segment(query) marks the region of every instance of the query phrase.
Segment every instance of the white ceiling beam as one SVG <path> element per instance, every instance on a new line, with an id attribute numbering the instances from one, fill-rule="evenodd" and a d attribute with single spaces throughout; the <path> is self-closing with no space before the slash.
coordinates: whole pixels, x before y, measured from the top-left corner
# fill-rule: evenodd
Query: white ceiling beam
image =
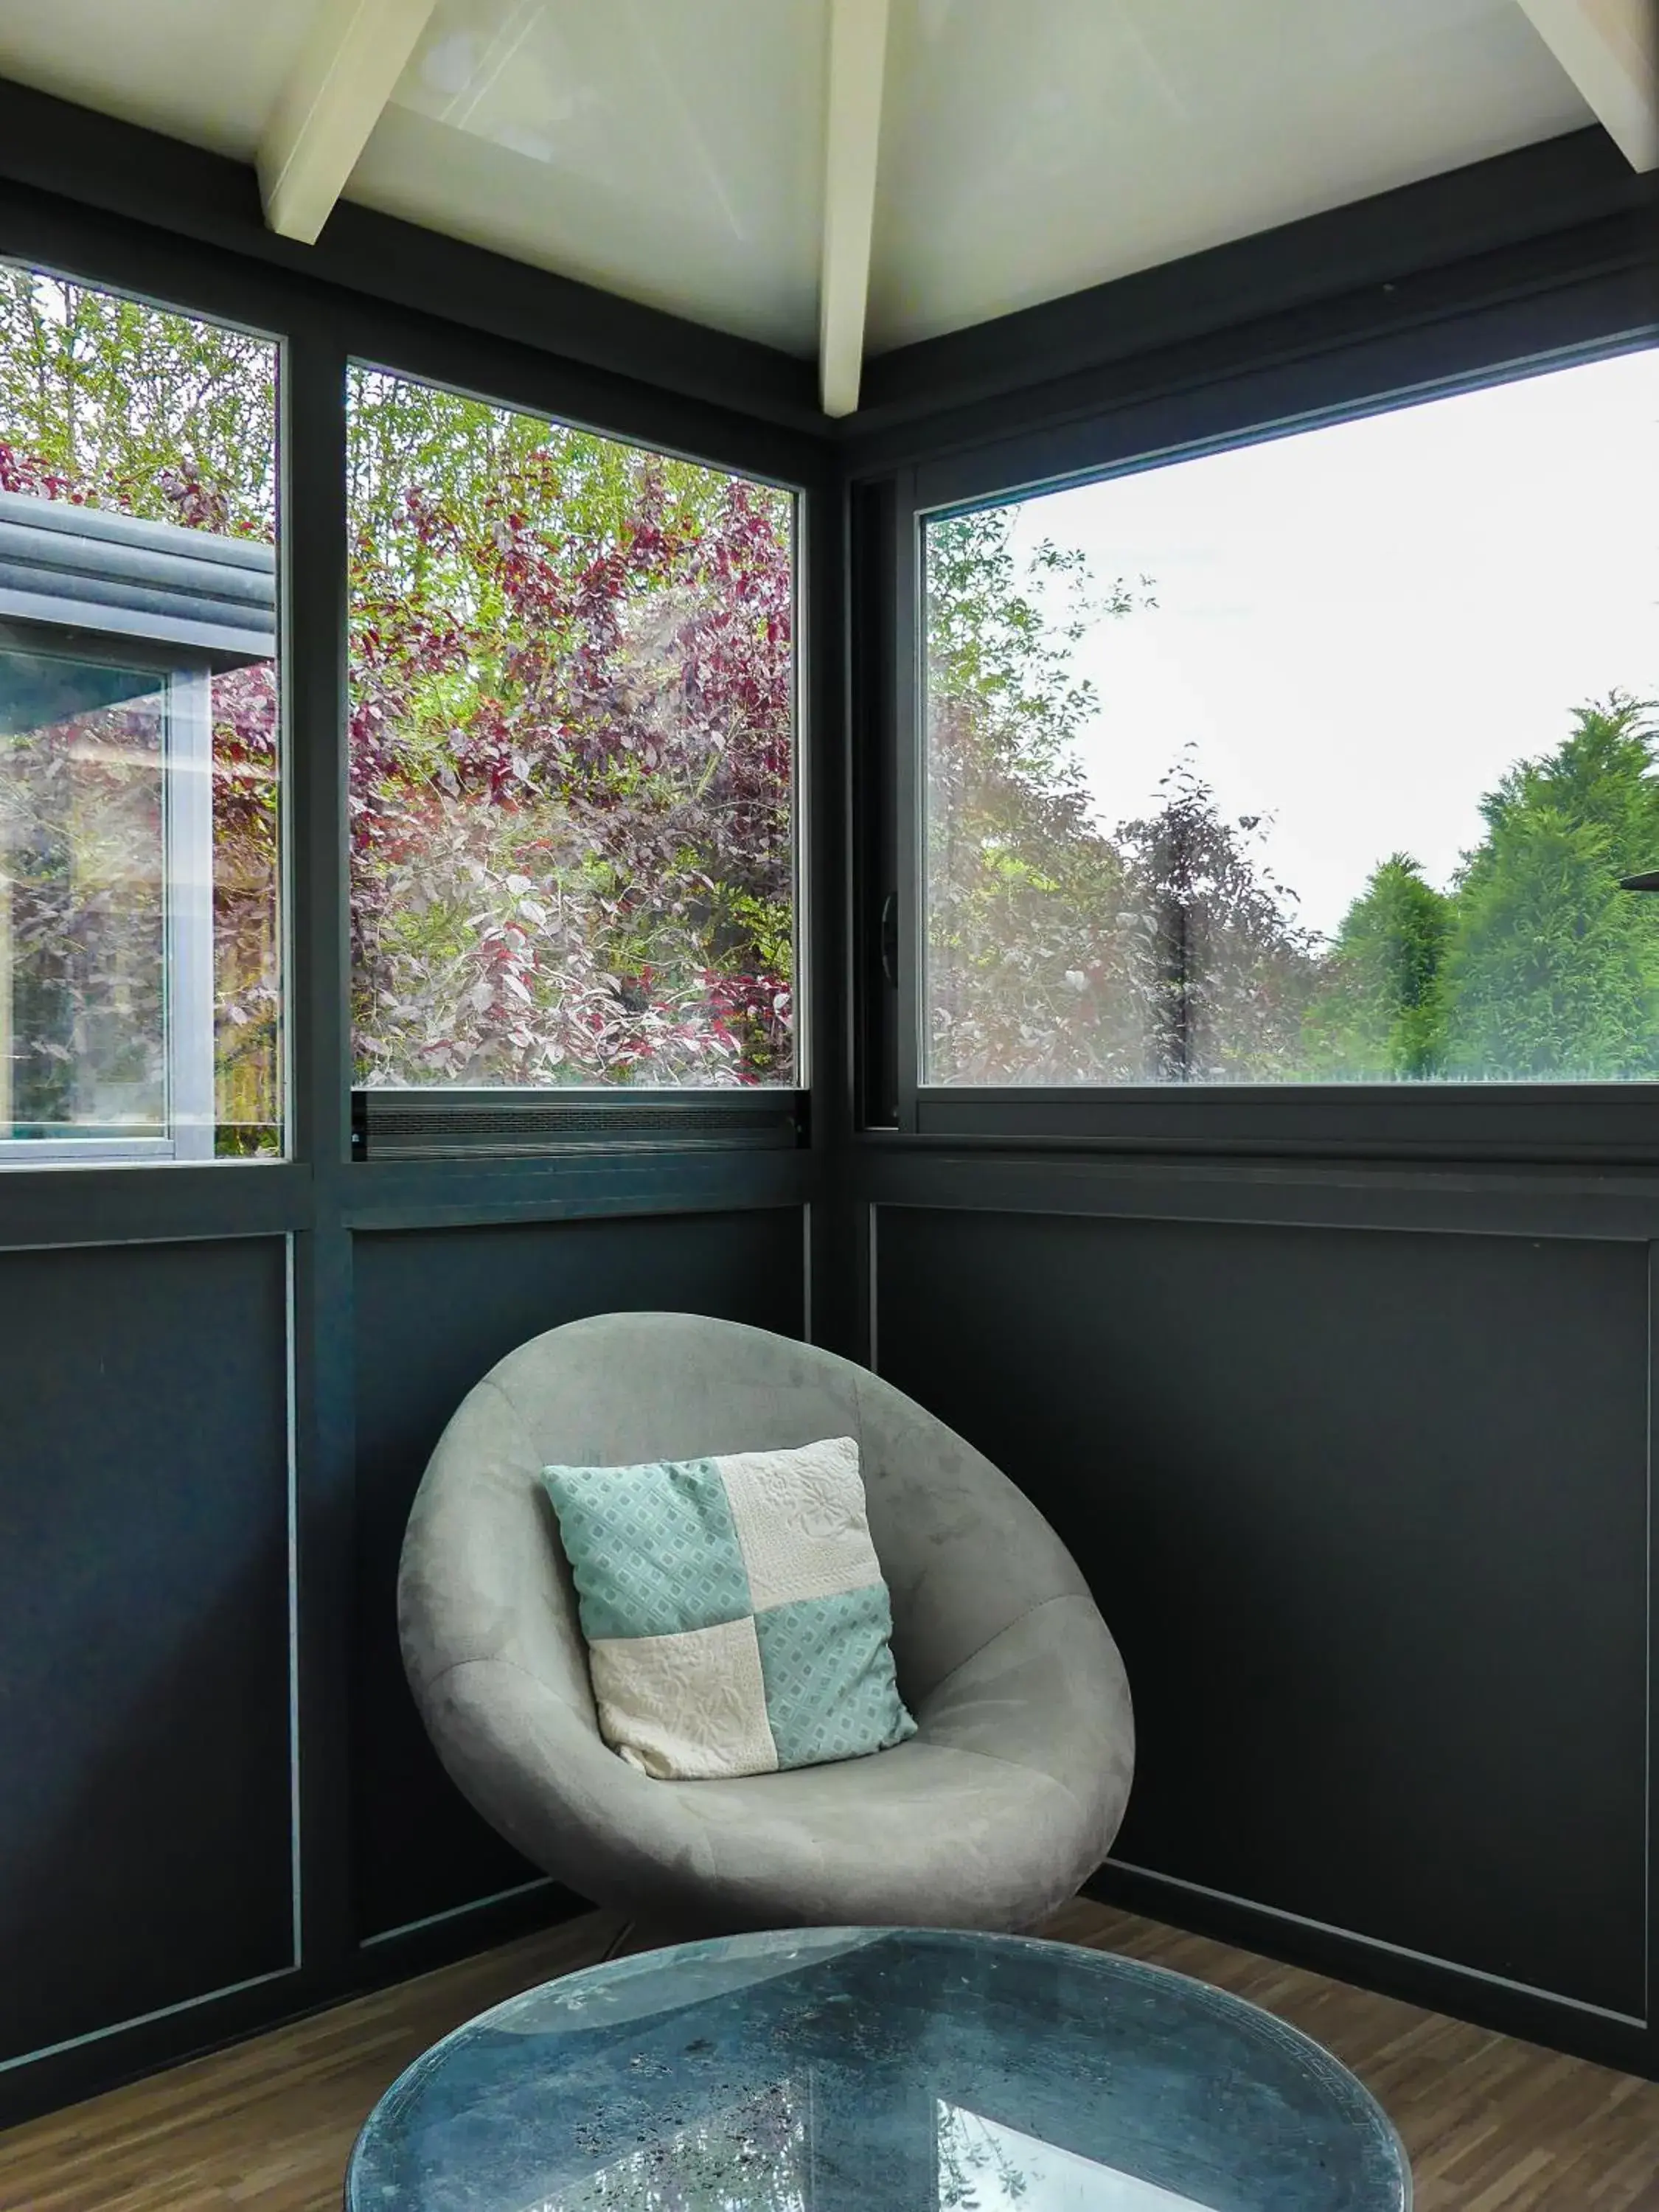
<path id="1" fill-rule="evenodd" d="M 268 228 L 307 244 L 315 242 L 342 191 L 432 12 L 436 0 L 319 0 L 306 46 L 275 105 L 258 150 L 258 167 Z"/>
<path id="2" fill-rule="evenodd" d="M 889 0 L 830 0 L 823 241 L 820 287 L 820 389 L 822 410 L 831 417 L 849 415 L 857 408 L 864 349 L 888 29 Z"/>
<path id="3" fill-rule="evenodd" d="M 1520 5 L 1590 108 L 1635 169 L 1644 172 L 1659 167 L 1659 14 L 1651 0 L 1519 0 Z"/>

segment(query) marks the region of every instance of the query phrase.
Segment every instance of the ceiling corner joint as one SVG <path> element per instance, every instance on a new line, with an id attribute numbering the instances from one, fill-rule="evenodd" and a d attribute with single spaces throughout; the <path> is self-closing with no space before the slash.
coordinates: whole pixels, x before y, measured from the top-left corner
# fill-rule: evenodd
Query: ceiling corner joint
<path id="1" fill-rule="evenodd" d="M 257 164 L 267 226 L 276 234 L 307 244 L 315 242 L 345 186 L 433 12 L 436 0 L 319 0 L 305 46 L 275 104 L 258 148 Z"/>
<path id="2" fill-rule="evenodd" d="M 889 0 L 830 0 L 819 338 L 820 399 L 823 412 L 833 418 L 851 415 L 858 407 L 866 332 L 889 26 Z"/>
<path id="3" fill-rule="evenodd" d="M 1645 173 L 1659 167 L 1659 9 L 1653 0 L 1516 0 L 1520 7 L 1583 100 L 1636 171 Z"/>

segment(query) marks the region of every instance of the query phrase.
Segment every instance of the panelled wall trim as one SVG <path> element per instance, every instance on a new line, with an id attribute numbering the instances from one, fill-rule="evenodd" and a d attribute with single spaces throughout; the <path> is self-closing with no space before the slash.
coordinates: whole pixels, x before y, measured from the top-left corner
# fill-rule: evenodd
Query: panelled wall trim
<path id="1" fill-rule="evenodd" d="M 265 1991 L 292 1982 L 305 1960 L 300 1837 L 300 1773 L 299 1647 L 296 1583 L 289 1578 L 289 1845 L 292 1954 L 288 1965 L 76 2033 L 36 2049 L 0 2058 L 0 2075 L 66 2057 L 118 2036 L 126 2037 L 207 2008 L 217 2008 L 251 1991 Z M 293 1237 L 285 1237 L 287 1320 L 285 1400 L 288 1411 L 286 1434 L 288 1550 L 292 1556 L 297 1541 L 296 1431 L 293 1358 L 295 1291 Z M 119 1245 L 106 1234 L 103 1237 L 27 1248 L 58 1253 Z M 220 1241 L 243 1241 L 248 1232 L 243 1229 L 228 1240 L 222 1225 L 216 1232 Z"/>
<path id="2" fill-rule="evenodd" d="M 863 1231 L 864 1342 L 860 1357 L 872 1372 L 881 1375 L 880 1328 L 879 1244 L 881 1206 L 878 1203 L 866 1201 L 859 1208 Z"/>
<path id="3" fill-rule="evenodd" d="M 339 1192 L 340 1218 L 355 1231 L 375 1231 L 508 1221 L 568 1220 L 787 1207 L 803 1204 L 822 1178 L 810 1153 L 764 1150 L 691 1153 L 641 1148 L 624 1153 L 599 1151 L 581 1158 L 528 1158 L 510 1166 L 367 1164 L 349 1170 Z"/>
<path id="4" fill-rule="evenodd" d="M 1112 1902 L 1657 2079 L 1653 2025 L 1652 1596 L 1659 1185 L 1550 1194 L 1546 1176 L 1358 1176 L 1351 1170 L 1255 1173 L 1227 1162 L 1199 1174 L 1117 1162 L 926 1158 L 896 1146 L 860 1162 L 869 1364 L 967 1436 L 1025 1488 L 1077 1556 L 1122 1645 L 1136 1698 L 1143 1760 L 1120 1849 L 1096 1885 Z"/>
<path id="5" fill-rule="evenodd" d="M 365 1949 L 385 1945 L 536 1893 L 556 1887 L 551 1876 L 540 1876 L 432 1913 L 410 1922 L 363 1936 L 359 1948 Z"/>
<path id="6" fill-rule="evenodd" d="M 9 1696 L 0 1702 L 0 1768 L 29 1775 L 28 1790 L 11 1790 L 0 1848 L 0 1941 L 9 1970 L 0 1987 L 0 2109 L 37 2099 L 46 2084 L 120 2069 L 124 2053 L 204 2038 L 197 2016 L 261 2018 L 303 1967 L 297 1879 L 298 1644 L 292 1567 L 300 1533 L 293 1367 L 293 1239 L 243 1236 L 208 1242 L 144 1241 L 9 1251 L 0 1255 L 0 1396 L 6 1407 L 6 1479 L 0 1486 L 0 1626 Z"/>
<path id="7" fill-rule="evenodd" d="M 1147 1159 L 998 1146 L 968 1151 L 941 1146 L 866 1143 L 857 1149 L 851 1180 L 861 1203 L 876 1211 L 888 1206 L 974 1212 L 1278 1226 L 1598 1240 L 1643 1243 L 1659 1238 L 1659 1174 L 1433 1166 L 1364 1166 L 1339 1161 L 1260 1162 L 1234 1158 Z"/>
<path id="8" fill-rule="evenodd" d="M 300 1383 L 298 1368 L 302 1340 L 301 1319 L 311 1277 L 300 1267 L 295 1237 L 285 1238 L 285 1320 L 284 1400 L 286 1448 L 286 1500 L 289 1571 L 286 1577 L 289 1679 L 289 1826 L 292 1964 L 297 1969 L 306 1959 L 305 1852 L 302 1834 L 301 1746 L 307 1730 L 301 1690 L 301 1583 L 296 1568 L 301 1551 L 299 1500 L 300 1459 Z"/>
<path id="9" fill-rule="evenodd" d="M 1509 1997 L 1553 2007 L 1565 2007 L 1621 2029 L 1644 2030 L 1650 2025 L 1644 2015 L 1634 2015 L 1586 2002 L 1561 1992 L 1536 1987 L 1441 1957 L 1268 1905 L 1263 1905 L 1114 1857 L 1109 1858 L 1094 1880 L 1108 1886 L 1115 1875 L 1202 1899 L 1216 1905 L 1255 1914 L 1317 1936 L 1339 1937 L 1418 1967 L 1486 1984 Z"/>
<path id="10" fill-rule="evenodd" d="M 138 1241 L 168 1242 L 283 1234 L 309 1228 L 313 1217 L 313 1183 L 309 1166 L 292 1164 L 241 1163 L 173 1166 L 0 1170 L 0 1249 L 102 1244 Z"/>
<path id="11" fill-rule="evenodd" d="M 204 1991 L 131 2017 L 100 2026 L 50 2045 L 0 2060 L 0 2076 L 64 2058 L 113 2038 L 132 2036 L 134 2033 L 206 2008 L 220 2007 L 249 1991 L 268 1990 L 274 1985 L 292 1981 L 297 1968 L 289 1967 L 252 1977 L 219 1989 Z M 4 2112 L 4 2098 L 0 2096 L 0 2116 Z"/>
<path id="12" fill-rule="evenodd" d="M 0 2130 L 331 2007 L 368 1990 L 411 1978 L 569 1918 L 578 1908 L 554 1885 L 537 1885 L 526 1893 L 487 1900 L 451 1919 L 411 1928 L 378 1945 L 356 1948 L 349 1957 L 284 1972 L 193 1996 L 180 2004 L 98 2030 L 0 2069 Z"/>
<path id="13" fill-rule="evenodd" d="M 1088 1894 L 1119 1907 L 1365 1987 L 1550 2048 L 1565 2050 L 1619 2070 L 1659 2080 L 1659 2057 L 1650 2022 L 1554 1993 L 1537 1990 L 1360 1934 L 1124 1863 L 1113 1857 L 1085 1885 Z"/>
<path id="14" fill-rule="evenodd" d="M 753 1155 L 749 1168 L 791 1167 L 792 1182 L 759 1194 L 736 1180 L 665 1205 L 665 1183 L 642 1204 L 557 1212 L 532 1199 L 520 1210 L 432 1201 L 385 1211 L 381 1229 L 311 1228 L 291 1238 L 270 1343 L 289 1437 L 282 1449 L 281 1606 L 251 1659 L 281 1657 L 283 1751 L 267 1761 L 271 1803 L 281 1802 L 284 1965 L 104 2020 L 9 2055 L 0 2068 L 0 2127 L 331 2001 L 377 1980 L 395 1978 L 569 1915 L 581 1902 L 521 1862 L 484 1828 L 437 1771 L 400 1677 L 390 1596 L 407 1502 L 437 1433 L 466 1387 L 510 1346 L 561 1320 L 620 1306 L 686 1306 L 799 1334 L 805 1328 L 814 1249 L 802 1196 L 813 1167 L 807 1156 Z M 144 1236 L 24 1247 L 0 1256 L 0 1267 L 62 1271 L 159 1263 L 177 1278 L 181 1251 L 200 1266 L 248 1248 L 247 1237 L 155 1243 Z M 398 1892 L 440 1900 L 375 1924 L 375 1869 L 395 1867 Z M 399 1743 L 397 1770 L 365 1778 L 363 1744 Z M 107 1385 L 128 1425 L 140 1417 L 118 1369 Z M 188 1363 L 211 1334 L 204 1324 L 188 1328 L 177 1356 Z M 55 1306 L 35 1295 L 32 1330 L 52 1328 Z M 442 1860 L 430 1874 L 419 1863 L 435 1824 Z M 15 1531 L 0 1547 L 15 1571 L 27 1562 Z M 242 1403 L 235 1374 L 224 1376 L 227 1417 Z M 151 1313 L 151 1333 L 169 1327 L 165 1299 Z M 0 1492 L 0 1513 L 18 1509 L 16 1484 Z M 76 1962 L 65 1954 L 56 1963 L 72 1990 Z M 15 1360 L 31 1350 L 15 1327 L 9 1340 Z M 429 1794 L 435 1817 L 404 1817 Z M 403 1176 L 441 1184 L 443 1170 Z M 21 1911 L 30 1899 L 14 1889 L 6 1902 Z M 466 1893 L 474 1862 L 487 1878 Z"/>
<path id="15" fill-rule="evenodd" d="M 532 1157 L 507 1164 L 375 1163 L 347 1166 L 340 1176 L 321 1181 L 309 1164 L 222 1164 L 215 1166 L 5 1170 L 0 1176 L 0 1251 L 88 1247 L 139 1242 L 199 1242 L 306 1232 L 325 1221 L 365 1231 L 520 1221 L 532 1222 L 795 1206 L 823 1185 L 824 1170 L 811 1152 L 734 1149 L 699 1152 L 642 1146 L 617 1152 L 599 1147 L 577 1158 Z"/>

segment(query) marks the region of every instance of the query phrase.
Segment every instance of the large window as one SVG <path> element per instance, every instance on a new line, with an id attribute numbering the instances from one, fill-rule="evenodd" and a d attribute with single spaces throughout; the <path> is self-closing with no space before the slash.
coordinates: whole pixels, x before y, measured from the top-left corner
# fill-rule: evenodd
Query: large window
<path id="1" fill-rule="evenodd" d="M 0 1163 L 274 1154 L 283 1148 L 283 1080 L 276 587 L 276 349 L 270 343 L 30 270 L 0 264 Z"/>
<path id="2" fill-rule="evenodd" d="M 351 677 L 350 800 L 356 1080 L 363 1086 L 787 1085 L 795 1082 L 793 501 L 787 492 L 364 368 L 350 383 Z"/>
<path id="3" fill-rule="evenodd" d="M 1643 351 L 977 510 L 934 515 L 925 525 L 926 718 L 924 1081 L 939 1085 L 1604 1081 L 1659 1079 L 1659 899 L 1620 887 L 1659 861 L 1659 352 Z"/>

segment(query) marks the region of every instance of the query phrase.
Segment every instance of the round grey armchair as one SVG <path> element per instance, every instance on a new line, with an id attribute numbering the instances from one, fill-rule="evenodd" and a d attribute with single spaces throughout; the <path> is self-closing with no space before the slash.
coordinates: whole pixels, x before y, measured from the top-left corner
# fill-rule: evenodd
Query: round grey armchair
<path id="1" fill-rule="evenodd" d="M 592 1901 L 684 1932 L 800 1924 L 930 1924 L 1012 1930 L 1035 1926 L 1103 1860 L 1122 1814 L 1133 1765 L 1130 1697 L 1119 1653 L 1072 1559 L 1031 1504 L 978 1452 L 890 1385 L 830 1353 L 753 1328 L 678 1313 L 603 1316 L 549 1331 L 501 1360 L 463 1401 L 436 1448 L 415 1500 L 401 1557 L 399 1621 L 404 1665 L 428 1732 L 448 1772 L 477 1811 L 533 1862 Z M 851 1761 L 737 1780 L 648 1780 L 611 1752 L 599 1737 L 574 1593 L 538 1469 L 548 1463 L 621 1464 L 791 1446 L 847 1433 L 859 1439 L 872 1536 L 891 1593 L 896 1675 L 919 1732 L 901 1747 Z"/>

